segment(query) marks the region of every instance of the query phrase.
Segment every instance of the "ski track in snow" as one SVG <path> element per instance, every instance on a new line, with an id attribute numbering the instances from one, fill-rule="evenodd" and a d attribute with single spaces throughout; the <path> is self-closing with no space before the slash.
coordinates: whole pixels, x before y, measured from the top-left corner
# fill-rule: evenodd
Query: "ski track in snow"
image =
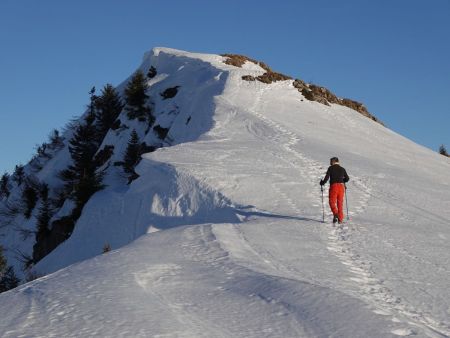
<path id="1" fill-rule="evenodd" d="M 355 276 L 349 279 L 358 287 L 361 298 L 373 307 L 373 313 L 392 317 L 393 322 L 402 322 L 421 329 L 430 337 L 450 337 L 450 327 L 433 319 L 429 314 L 423 313 L 408 304 L 402 299 L 394 295 L 393 291 L 383 285 L 383 281 L 377 278 L 371 268 L 371 261 L 365 261 L 360 255 L 353 253 L 351 235 L 352 231 L 357 231 L 357 224 L 344 225 L 344 227 L 336 227 L 326 224 L 328 242 L 327 249 L 340 260 L 350 273 Z M 256 96 L 253 106 L 248 110 L 269 127 L 278 132 L 276 137 L 264 137 L 280 146 L 291 155 L 288 159 L 279 154 L 272 154 L 294 168 L 310 182 L 317 182 L 324 172 L 323 165 L 294 150 L 293 147 L 303 139 L 296 134 L 258 112 L 266 87 Z M 353 176 L 351 184 L 363 192 L 357 205 L 349 212 L 349 216 L 354 216 L 363 213 L 368 206 L 372 193 L 372 187 L 362 178 Z M 292 272 L 296 270 L 286 266 L 280 262 L 276 262 L 275 258 L 267 252 L 260 253 L 253 249 L 251 250 L 262 257 L 264 261 L 279 270 Z M 294 200 L 287 196 L 277 185 L 273 184 L 273 188 L 286 202 L 296 215 L 302 214 L 302 210 L 297 205 Z M 409 328 L 400 328 L 392 331 L 393 335 L 406 336 L 417 334 L 414 330 Z M 314 201 L 317 191 L 311 183 L 305 193 Z M 244 243 L 251 248 L 251 245 L 246 239 L 242 231 L 237 230 Z M 404 251 L 407 255 L 411 256 L 407 251 L 389 242 L 383 241 L 384 243 Z M 332 114 L 330 109 L 324 108 L 328 113 Z M 263 136 L 252 133 L 258 137 Z M 324 199 L 324 203 L 329 198 Z"/>
<path id="2" fill-rule="evenodd" d="M 163 264 L 151 266 L 149 270 L 135 274 L 135 279 L 138 285 L 142 287 L 147 292 L 153 294 L 162 307 L 168 307 L 175 317 L 183 326 L 183 330 L 179 331 L 174 331 L 169 334 L 160 334 L 153 336 L 158 338 L 177 337 L 203 337 L 208 338 L 212 334 L 216 337 L 230 337 L 230 334 L 223 334 L 223 328 L 218 328 L 213 323 L 204 321 L 204 318 L 199 318 L 193 314 L 190 308 L 193 304 L 185 303 L 175 303 L 173 299 L 165 286 L 165 282 L 170 280 L 171 285 L 181 285 L 181 281 L 176 280 L 177 276 L 181 273 L 182 267 L 174 264 Z"/>
<path id="3" fill-rule="evenodd" d="M 193 227 L 186 230 L 192 239 L 199 241 L 199 245 L 185 245 L 185 255 L 189 256 L 192 260 L 205 263 L 216 269 L 222 270 L 226 278 L 221 284 L 226 285 L 229 281 L 233 281 L 240 273 L 245 273 L 246 269 L 229 259 L 229 253 L 223 249 L 220 243 L 215 236 L 212 225 L 203 225 L 199 227 Z M 265 336 L 276 337 L 282 337 L 286 335 L 286 332 L 294 332 L 296 337 L 315 336 L 310 333 L 306 334 L 302 327 L 290 313 L 288 309 L 280 302 L 274 299 L 269 299 L 261 293 L 247 295 L 251 298 L 255 298 L 255 302 L 260 302 L 267 303 L 273 310 L 271 311 L 289 319 L 280 321 L 270 321 L 257 328 L 251 327 L 247 328 L 248 332 L 243 332 L 238 335 L 244 337 L 248 336 L 261 337 Z M 260 254 L 252 248 L 248 241 L 244 239 L 238 243 L 244 245 L 246 250 L 249 250 L 256 255 Z M 237 334 L 229 331 L 223 337 L 232 337 Z M 271 265 L 273 263 L 267 260 L 264 262 Z M 235 309 L 237 314 L 242 309 Z M 216 318 L 220 320 L 220 314 Z M 224 289 L 220 286 L 219 289 Z M 210 309 L 211 313 L 214 310 Z"/>

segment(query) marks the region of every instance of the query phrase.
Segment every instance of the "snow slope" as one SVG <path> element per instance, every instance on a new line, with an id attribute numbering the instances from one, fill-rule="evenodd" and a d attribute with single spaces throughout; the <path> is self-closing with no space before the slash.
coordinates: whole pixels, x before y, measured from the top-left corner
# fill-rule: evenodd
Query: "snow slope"
<path id="1" fill-rule="evenodd" d="M 172 337 L 386 337 L 394 336 L 450 337 L 450 199 L 449 160 L 410 141 L 348 108 L 336 105 L 328 106 L 305 100 L 289 80 L 267 84 L 243 81 L 242 75 L 261 75 L 265 70 L 249 62 L 240 68 L 224 64 L 222 56 L 191 53 L 157 47 L 145 56 L 141 69 L 156 66 L 159 74 L 150 82 L 157 114 L 157 123 L 170 127 L 166 146 L 146 155 L 137 169 L 141 177 L 125 188 L 113 172 L 107 177 L 110 187 L 94 195 L 86 206 L 72 236 L 38 264 L 36 270 L 49 275 L 0 295 L 0 335 L 7 337 L 28 336 L 83 337 L 87 336 Z M 342 230 L 321 222 L 322 211 L 319 181 L 326 171 L 328 158 L 338 156 L 352 178 L 348 186 L 350 221 Z M 175 85 L 181 86 L 178 94 L 171 100 L 163 100 L 156 94 Z M 81 262 L 100 253 L 105 242 L 121 249 Z M 150 141 L 155 136 L 141 131 L 141 135 Z"/>

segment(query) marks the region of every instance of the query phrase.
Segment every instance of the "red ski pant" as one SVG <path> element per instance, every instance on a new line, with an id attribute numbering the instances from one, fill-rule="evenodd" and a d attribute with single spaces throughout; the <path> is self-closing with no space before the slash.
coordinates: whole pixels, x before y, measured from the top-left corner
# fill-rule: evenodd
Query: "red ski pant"
<path id="1" fill-rule="evenodd" d="M 342 222 L 344 218 L 343 202 L 344 200 L 345 192 L 345 188 L 344 184 L 340 183 L 334 183 L 330 185 L 329 194 L 329 204 L 331 209 L 333 213 L 333 215 L 338 215 L 338 218 L 340 222 Z"/>

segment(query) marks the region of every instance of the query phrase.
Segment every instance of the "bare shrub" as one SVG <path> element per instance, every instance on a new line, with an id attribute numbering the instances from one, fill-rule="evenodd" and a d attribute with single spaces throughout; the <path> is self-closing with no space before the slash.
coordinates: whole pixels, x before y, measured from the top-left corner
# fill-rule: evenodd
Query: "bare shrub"
<path id="1" fill-rule="evenodd" d="M 27 229 L 20 227 L 18 227 L 14 230 L 18 232 L 20 236 L 22 241 L 26 241 L 29 237 L 34 236 L 36 232 L 32 230 Z"/>
<path id="2" fill-rule="evenodd" d="M 23 265 L 24 270 L 30 269 L 33 265 L 35 263 L 32 257 L 29 255 L 23 252 L 18 249 L 15 249 L 14 252 L 16 256 L 16 259 L 22 263 Z"/>
<path id="3" fill-rule="evenodd" d="M 111 251 L 111 247 L 109 243 L 107 243 L 103 246 L 102 253 L 106 253 Z"/>
<path id="4" fill-rule="evenodd" d="M 43 277 L 43 275 L 35 271 L 30 271 L 26 274 L 25 281 L 26 282 L 30 282 L 42 277 Z"/>

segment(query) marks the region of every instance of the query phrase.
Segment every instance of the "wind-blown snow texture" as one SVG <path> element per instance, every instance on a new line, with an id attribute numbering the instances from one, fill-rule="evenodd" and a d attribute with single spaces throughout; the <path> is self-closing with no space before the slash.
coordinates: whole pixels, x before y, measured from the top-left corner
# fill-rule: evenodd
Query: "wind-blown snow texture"
<path id="1" fill-rule="evenodd" d="M 450 337 L 450 201 L 449 160 L 404 138 L 348 108 L 337 105 L 328 106 L 305 100 L 289 80 L 268 84 L 242 81 L 242 75 L 260 75 L 265 71 L 251 62 L 240 68 L 224 64 L 221 56 L 190 53 L 157 47 L 145 56 L 141 69 L 155 66 L 159 74 L 150 81 L 150 95 L 155 101 L 156 123 L 170 128 L 166 146 L 146 155 L 137 170 L 141 177 L 125 188 L 118 175 L 110 172 L 107 177 L 108 188 L 96 194 L 87 204 L 72 236 L 34 267 L 41 273 L 53 273 L 0 295 L 0 335 L 4 337 L 32 336 L 67 337 L 107 336 L 142 337 L 386 337 L 394 336 Z M 326 171 L 328 158 L 338 156 L 351 177 L 348 187 L 350 222 L 342 230 L 321 222 L 322 211 L 319 181 Z M 110 141 L 116 145 L 116 161 L 123 154 L 130 132 L 118 137 L 110 132 Z M 40 174 L 51 176 L 69 154 L 63 150 Z M 163 100 L 159 95 L 165 88 L 181 86 L 174 99 Z M 69 266 L 99 254 L 105 242 L 118 250 Z M 156 136 L 150 133 L 145 138 L 150 143 Z M 145 128 L 137 131 L 144 137 Z"/>

